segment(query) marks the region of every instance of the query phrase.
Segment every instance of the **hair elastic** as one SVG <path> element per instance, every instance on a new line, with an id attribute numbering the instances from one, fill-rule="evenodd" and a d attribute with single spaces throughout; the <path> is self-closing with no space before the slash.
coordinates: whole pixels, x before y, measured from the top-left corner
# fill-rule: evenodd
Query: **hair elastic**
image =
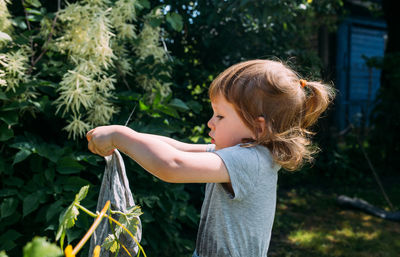
<path id="1" fill-rule="evenodd" d="M 301 80 L 299 81 L 302 88 L 303 88 L 307 85 L 307 81 L 303 79 L 299 79 Z"/>

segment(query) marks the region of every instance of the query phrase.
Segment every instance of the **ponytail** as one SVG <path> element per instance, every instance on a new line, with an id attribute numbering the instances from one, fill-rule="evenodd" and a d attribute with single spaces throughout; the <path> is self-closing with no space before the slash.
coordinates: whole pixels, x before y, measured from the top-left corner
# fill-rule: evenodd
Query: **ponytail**
<path id="1" fill-rule="evenodd" d="M 335 92 L 332 87 L 322 83 L 318 82 L 307 82 L 304 88 L 307 92 L 306 95 L 306 99 L 304 105 L 304 114 L 303 119 L 301 123 L 301 128 L 306 129 L 311 126 L 317 121 L 319 117 L 327 108 L 330 103 L 331 103 L 335 96 Z"/>

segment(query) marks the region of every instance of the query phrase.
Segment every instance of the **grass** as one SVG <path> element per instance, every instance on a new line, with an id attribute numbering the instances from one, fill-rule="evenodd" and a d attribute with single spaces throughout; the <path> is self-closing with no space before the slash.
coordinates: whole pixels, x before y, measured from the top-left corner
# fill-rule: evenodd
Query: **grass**
<path id="1" fill-rule="evenodd" d="M 379 207 L 388 209 L 379 190 L 372 181 L 355 186 L 338 184 L 332 185 L 332 180 L 325 183 L 321 179 L 318 183 L 308 184 L 297 181 L 298 185 L 289 185 L 279 186 L 278 192 L 277 209 L 268 256 L 273 257 L 289 257 L 293 256 L 316 257 L 335 256 L 345 257 L 349 256 L 388 257 L 400 256 L 400 223 L 381 219 L 356 210 L 344 209 L 337 204 L 336 199 L 341 193 L 351 197 L 359 197 Z M 393 176 L 384 180 L 387 192 L 398 212 L 400 209 L 400 176 Z"/>

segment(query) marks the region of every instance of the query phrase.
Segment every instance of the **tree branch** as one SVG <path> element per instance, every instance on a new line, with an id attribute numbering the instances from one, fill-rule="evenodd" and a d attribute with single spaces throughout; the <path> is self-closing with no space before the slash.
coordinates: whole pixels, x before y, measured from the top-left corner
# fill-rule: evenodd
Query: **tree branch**
<path id="1" fill-rule="evenodd" d="M 32 57 L 31 66 L 28 72 L 29 74 L 32 72 L 33 68 L 37 63 L 44 55 L 47 51 L 48 49 L 47 47 L 50 42 L 51 42 L 55 27 L 58 17 L 59 12 L 61 7 L 61 0 L 58 0 L 58 9 L 56 14 L 53 20 L 50 33 L 49 34 L 47 39 L 42 48 L 43 49 L 39 56 L 35 59 L 33 54 Z"/>

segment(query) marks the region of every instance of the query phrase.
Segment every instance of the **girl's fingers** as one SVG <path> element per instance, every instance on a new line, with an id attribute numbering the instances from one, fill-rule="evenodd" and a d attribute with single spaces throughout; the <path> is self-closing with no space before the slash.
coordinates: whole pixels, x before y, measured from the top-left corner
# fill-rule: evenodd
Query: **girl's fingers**
<path id="1" fill-rule="evenodd" d="M 106 154 L 105 155 L 105 156 L 109 156 L 109 155 L 113 154 L 113 153 L 115 149 L 113 149 Z"/>
<path id="2" fill-rule="evenodd" d="M 88 145 L 88 149 L 93 153 L 99 155 L 101 155 L 97 149 L 95 147 L 92 141 L 89 141 Z"/>
<path id="3" fill-rule="evenodd" d="M 108 156 L 112 154 L 114 151 L 114 149 L 110 150 L 107 150 L 106 151 L 100 141 L 100 146 L 98 143 L 97 136 L 93 141 L 93 134 L 95 131 L 95 129 L 92 129 L 86 133 L 86 137 L 88 142 L 88 149 L 93 153 L 105 157 L 103 156 Z M 94 142 L 95 141 L 97 142 Z"/>
<path id="4" fill-rule="evenodd" d="M 93 142 L 91 141 L 89 141 L 88 144 L 88 149 L 93 153 L 104 157 L 113 154 L 113 153 L 115 149 L 113 149 L 107 152 L 101 151 L 95 147 Z"/>
<path id="5" fill-rule="evenodd" d="M 87 140 L 90 141 L 92 138 L 92 134 L 94 130 L 93 128 L 92 130 L 88 131 L 86 135 Z"/>

